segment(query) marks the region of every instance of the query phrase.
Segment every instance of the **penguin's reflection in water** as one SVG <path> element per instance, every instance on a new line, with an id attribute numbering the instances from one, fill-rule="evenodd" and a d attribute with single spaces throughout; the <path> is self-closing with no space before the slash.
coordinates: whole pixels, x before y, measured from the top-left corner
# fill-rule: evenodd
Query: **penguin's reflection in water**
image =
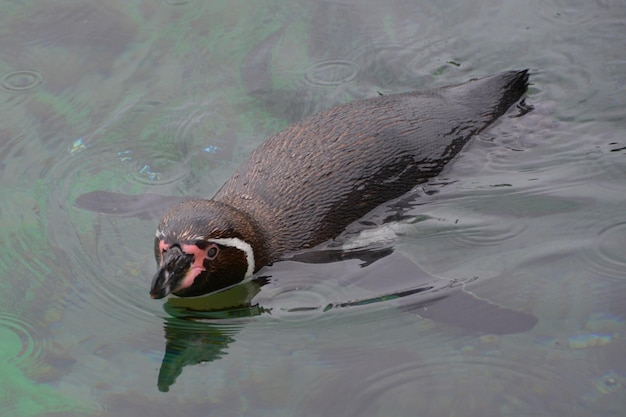
<path id="1" fill-rule="evenodd" d="M 215 361 L 228 354 L 229 345 L 236 342 L 238 332 L 246 326 L 246 317 L 262 316 L 256 320 L 293 319 L 339 311 L 366 309 L 373 303 L 386 303 L 389 307 L 418 315 L 417 319 L 431 319 L 437 324 L 453 326 L 464 334 L 508 334 L 528 331 L 538 322 L 533 315 L 504 308 L 475 296 L 466 290 L 464 282 L 435 276 L 424 270 L 402 253 L 386 248 L 349 252 L 334 250 L 313 251 L 296 256 L 297 262 L 291 261 L 281 262 L 262 271 L 268 274 L 219 294 L 195 298 L 170 298 L 163 306 L 172 317 L 167 318 L 164 325 L 166 346 L 157 384 L 161 391 L 167 391 L 186 366 Z M 346 292 L 348 298 L 320 299 L 300 298 L 297 289 L 286 298 L 284 282 L 290 282 L 300 290 L 308 290 L 329 277 L 338 277 L 337 286 L 351 287 L 356 290 Z M 402 288 L 392 292 L 384 285 L 390 270 L 395 277 L 401 277 Z M 294 272 L 299 278 L 293 283 Z"/>

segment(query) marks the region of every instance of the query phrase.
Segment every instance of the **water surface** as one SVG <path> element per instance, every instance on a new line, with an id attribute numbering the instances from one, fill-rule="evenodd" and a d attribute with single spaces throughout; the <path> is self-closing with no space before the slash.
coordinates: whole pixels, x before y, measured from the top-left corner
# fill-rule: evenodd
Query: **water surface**
<path id="1" fill-rule="evenodd" d="M 0 234 L 4 242 L 0 265 L 0 416 L 67 416 L 171 415 L 270 416 L 450 416 L 622 416 L 626 409 L 626 210 L 626 61 L 622 50 L 626 31 L 626 7 L 622 1 L 505 3 L 485 1 L 215 1 L 175 0 L 111 2 L 54 0 L 43 2 L 3 2 L 0 6 Z M 257 282 L 193 303 L 151 301 L 147 291 L 155 268 L 151 243 L 159 214 L 177 197 L 213 195 L 250 151 L 274 132 L 311 113 L 350 100 L 459 82 L 505 70 L 530 68 L 532 84 L 526 101 L 536 108 L 524 117 L 506 117 L 474 139 L 442 176 L 393 205 L 371 215 L 365 231 L 352 230 L 342 241 L 354 256 L 345 257 L 332 245 L 303 263 L 300 259 L 280 263 L 262 273 L 272 281 L 261 289 Z M 106 192 L 98 213 L 76 202 L 93 191 Z M 119 195 L 145 198 L 117 201 Z"/>

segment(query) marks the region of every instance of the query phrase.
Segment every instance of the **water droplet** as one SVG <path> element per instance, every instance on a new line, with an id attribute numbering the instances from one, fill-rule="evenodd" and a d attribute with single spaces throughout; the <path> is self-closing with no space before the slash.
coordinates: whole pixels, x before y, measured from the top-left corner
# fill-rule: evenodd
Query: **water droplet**
<path id="1" fill-rule="evenodd" d="M 127 162 L 132 160 L 132 152 L 131 150 L 127 150 L 125 151 L 121 151 L 117 153 L 120 158 L 120 161 L 123 162 Z"/>
<path id="2" fill-rule="evenodd" d="M 82 136 L 79 139 L 75 140 L 72 146 L 69 150 L 70 154 L 74 154 L 83 150 L 87 148 L 88 147 L 84 144 Z"/>
<path id="3" fill-rule="evenodd" d="M 211 153 L 218 153 L 216 152 L 220 149 L 219 148 L 213 145 L 210 145 L 203 149 L 204 152 Z"/>
<path id="4" fill-rule="evenodd" d="M 621 377 L 617 374 L 611 371 L 606 374 L 600 377 L 594 381 L 594 383 L 599 392 L 603 394 L 611 394 L 622 388 L 622 384 L 620 381 Z"/>
<path id="5" fill-rule="evenodd" d="M 152 171 L 150 165 L 144 165 L 139 171 L 139 173 L 143 175 L 145 177 L 147 177 L 150 182 L 154 182 L 154 181 L 159 179 L 159 173 L 157 172 Z"/>
<path id="6" fill-rule="evenodd" d="M 146 185 L 165 184 L 183 180 L 189 173 L 190 166 L 179 160 L 174 159 L 169 155 L 153 155 L 148 161 L 144 156 L 134 154 L 130 152 L 126 153 L 118 154 L 121 161 L 127 164 L 127 177 L 133 181 Z"/>

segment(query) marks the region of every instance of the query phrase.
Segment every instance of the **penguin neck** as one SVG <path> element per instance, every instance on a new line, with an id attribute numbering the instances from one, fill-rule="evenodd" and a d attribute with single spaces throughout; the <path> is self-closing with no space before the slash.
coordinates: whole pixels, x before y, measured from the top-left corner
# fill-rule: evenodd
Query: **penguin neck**
<path id="1" fill-rule="evenodd" d="M 255 227 L 256 235 L 260 237 L 258 246 L 262 246 L 261 250 L 264 255 L 264 261 L 259 260 L 257 268 L 273 263 L 281 259 L 285 253 L 310 247 L 310 231 L 301 229 L 301 223 L 293 220 L 292 212 L 273 202 L 268 201 L 257 193 L 251 191 L 247 194 L 223 188 L 214 196 L 213 201 L 221 203 L 246 217 L 247 221 Z"/>
<path id="2" fill-rule="evenodd" d="M 273 261 L 268 246 L 268 235 L 265 229 L 261 226 L 255 220 L 252 215 L 223 201 L 212 200 L 222 206 L 222 209 L 229 212 L 229 216 L 237 226 L 237 230 L 243 238 L 244 242 L 248 244 L 252 248 L 254 260 L 254 273 Z M 220 240 L 230 240 L 228 239 L 213 239 L 211 240 L 217 242 Z"/>

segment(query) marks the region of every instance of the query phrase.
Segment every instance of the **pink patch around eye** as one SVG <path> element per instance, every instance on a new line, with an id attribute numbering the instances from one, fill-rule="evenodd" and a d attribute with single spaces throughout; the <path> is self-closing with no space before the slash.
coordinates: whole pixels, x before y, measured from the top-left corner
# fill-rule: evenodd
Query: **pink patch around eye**
<path id="1" fill-rule="evenodd" d="M 190 287 L 193 283 L 196 277 L 202 272 L 206 270 L 204 266 L 204 260 L 206 256 L 206 249 L 201 249 L 197 246 L 192 244 L 182 244 L 181 247 L 185 253 L 194 255 L 194 261 L 190 268 L 181 282 L 179 288 L 186 288 Z"/>

